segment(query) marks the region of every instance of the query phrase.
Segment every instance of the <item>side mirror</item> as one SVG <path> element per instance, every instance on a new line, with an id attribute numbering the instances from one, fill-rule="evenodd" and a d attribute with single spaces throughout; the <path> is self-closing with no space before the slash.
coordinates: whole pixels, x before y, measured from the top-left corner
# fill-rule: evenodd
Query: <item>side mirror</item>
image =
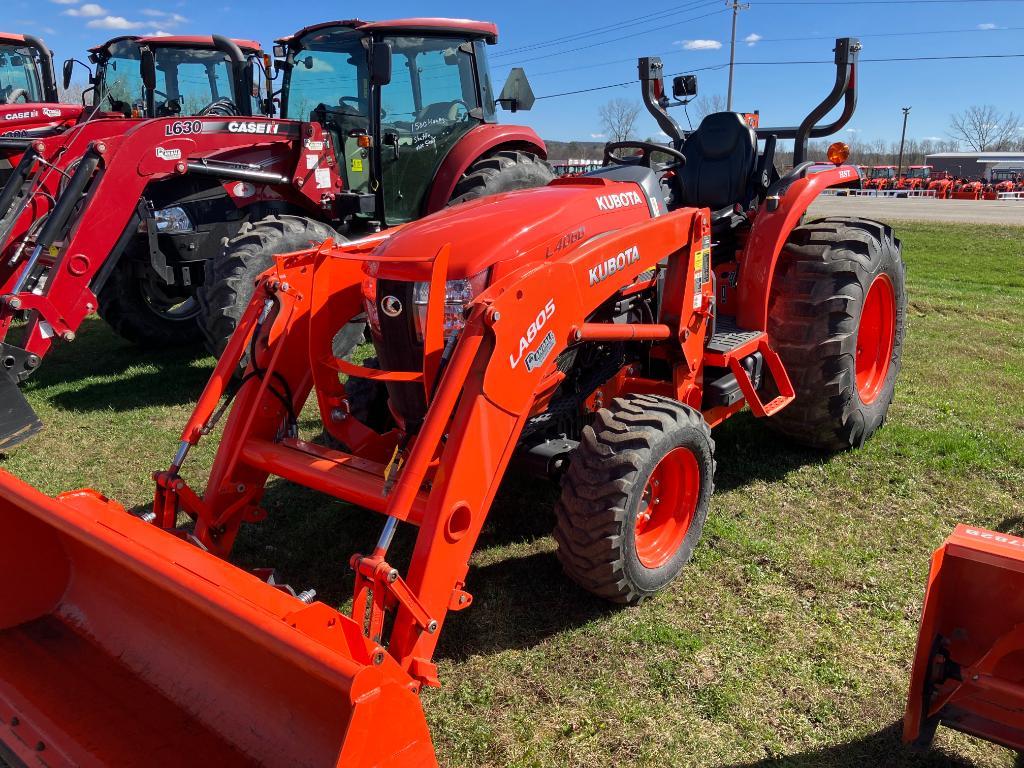
<path id="1" fill-rule="evenodd" d="M 281 44 L 275 44 L 273 47 L 273 54 L 275 58 L 282 59 L 286 57 L 287 53 L 287 49 L 285 45 Z"/>
<path id="2" fill-rule="evenodd" d="M 148 91 L 154 91 L 156 88 L 156 72 L 155 57 L 152 51 L 148 49 L 143 49 L 141 53 L 140 64 L 140 72 L 141 78 L 145 87 Z"/>
<path id="3" fill-rule="evenodd" d="M 535 96 L 523 69 L 515 66 L 511 71 L 496 101 L 504 109 L 514 112 L 521 110 L 527 111 L 531 109 L 535 102 Z"/>
<path id="4" fill-rule="evenodd" d="M 75 61 L 72 59 L 68 59 L 63 62 L 62 71 L 63 87 L 66 91 L 70 85 Z"/>
<path id="5" fill-rule="evenodd" d="M 696 75 L 681 75 L 673 78 L 672 89 L 673 96 L 677 99 L 681 99 L 696 96 L 698 92 L 697 79 Z"/>
<path id="6" fill-rule="evenodd" d="M 370 74 L 371 84 L 375 86 L 382 86 L 387 84 L 391 81 L 392 73 L 392 51 L 390 43 L 386 42 L 376 42 L 372 44 L 370 52 Z"/>

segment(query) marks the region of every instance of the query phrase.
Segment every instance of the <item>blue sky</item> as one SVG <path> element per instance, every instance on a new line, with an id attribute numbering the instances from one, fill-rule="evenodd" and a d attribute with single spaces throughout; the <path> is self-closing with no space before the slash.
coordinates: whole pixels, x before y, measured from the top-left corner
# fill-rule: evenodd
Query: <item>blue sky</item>
<path id="1" fill-rule="evenodd" d="M 598 107 L 610 98 L 622 97 L 639 100 L 635 61 L 639 55 L 661 55 L 670 74 L 727 63 L 731 17 L 722 0 L 684 0 L 630 4 L 608 0 L 518 0 L 513 3 L 488 3 L 457 0 L 393 0 L 385 6 L 389 17 L 426 15 L 483 18 L 499 24 L 500 40 L 491 50 L 493 75 L 499 87 L 511 65 L 523 65 L 538 96 L 628 81 L 631 85 L 538 101 L 533 111 L 515 116 L 550 139 L 599 139 Z M 737 61 L 831 60 L 832 38 L 842 35 L 861 36 L 864 58 L 940 55 L 1024 54 L 1024 3 L 1020 0 L 852 4 L 835 0 L 790 0 L 750 0 L 750 8 L 739 15 Z M 372 5 L 306 0 L 300 3 L 179 0 L 6 0 L 1 24 L 9 31 L 40 33 L 55 51 L 58 62 L 110 37 L 128 32 L 219 33 L 261 40 L 268 49 L 274 38 L 361 6 L 363 18 L 379 18 Z M 918 138 L 945 137 L 949 114 L 972 104 L 993 104 L 1003 110 L 1019 110 L 1024 58 L 863 64 L 859 105 L 850 133 L 866 140 L 899 138 L 903 106 L 913 106 L 907 135 Z M 778 66 L 738 65 L 734 95 L 736 109 L 761 111 L 763 124 L 796 123 L 830 89 L 835 70 L 828 64 Z M 701 94 L 725 94 L 727 71 L 723 68 L 699 72 Z M 645 112 L 638 132 L 653 135 L 658 131 Z"/>

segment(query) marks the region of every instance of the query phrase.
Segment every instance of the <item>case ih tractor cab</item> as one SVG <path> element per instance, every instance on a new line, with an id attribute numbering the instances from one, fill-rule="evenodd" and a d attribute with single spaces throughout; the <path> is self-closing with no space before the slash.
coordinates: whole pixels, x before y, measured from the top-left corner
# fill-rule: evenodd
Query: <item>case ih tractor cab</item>
<path id="1" fill-rule="evenodd" d="M 606 146 L 607 168 L 451 207 L 400 228 L 281 256 L 263 275 L 188 424 L 170 467 L 157 474 L 154 509 L 137 517 L 95 491 L 76 491 L 53 499 L 0 472 L 0 557 L 20 578 L 6 581 L 0 607 L 0 740 L 25 761 L 37 745 L 66 762 L 131 763 L 133 759 L 227 763 L 358 766 L 435 764 L 434 753 L 418 693 L 440 683 L 433 658 L 448 612 L 467 609 L 473 601 L 469 559 L 500 483 L 513 459 L 562 478 L 554 533 L 563 567 L 584 589 L 629 606 L 655 595 L 676 578 L 696 546 L 709 509 L 715 466 L 712 428 L 746 407 L 781 433 L 829 451 L 858 446 L 884 422 L 900 365 L 906 301 L 899 242 L 884 224 L 840 217 L 800 224 L 808 206 L 822 190 L 856 175 L 836 145 L 829 170 L 805 161 L 808 138 L 838 132 L 854 113 L 858 42 L 837 40 L 835 88 L 798 127 L 752 130 L 737 113 L 711 114 L 687 136 L 669 115 L 660 59 L 639 60 L 644 101 L 674 143 L 623 142 Z M 379 538 L 348 561 L 356 576 L 351 616 L 283 585 L 269 570 L 249 573 L 226 562 L 242 524 L 264 521 L 263 492 L 272 474 L 384 515 Z M 365 312 L 379 361 L 357 366 L 334 354 L 335 334 Z M 191 447 L 216 428 L 221 440 L 204 493 L 193 490 L 180 473 Z M 296 419 L 312 399 L 332 447 L 303 441 Z M 771 161 L 778 138 L 795 138 L 796 167 L 780 177 Z M 399 525 L 416 534 L 409 559 L 390 546 Z M 680 97 L 696 92 L 692 78 L 672 87 Z M 842 115 L 829 125 L 817 125 L 842 101 Z M 28 663 L 43 648 L 57 663 Z"/>
<path id="2" fill-rule="evenodd" d="M 4 183 L 19 160 L 31 138 L 48 136 L 58 132 L 77 119 L 83 109 L 75 106 L 60 104 L 55 79 L 51 52 L 42 40 L 35 36 L 0 32 L 0 186 Z"/>
<path id="3" fill-rule="evenodd" d="M 45 156 L 49 149 L 35 145 L 0 196 L 0 274 L 5 302 L 0 308 L 0 335 L 18 312 L 30 312 L 21 341 L 4 341 L 1 357 L 11 383 L 27 378 L 55 339 L 72 340 L 85 315 L 95 310 L 123 337 L 143 345 L 198 343 L 204 329 L 211 349 L 220 352 L 249 301 L 256 277 L 272 263 L 273 255 L 404 223 L 452 203 L 501 191 L 543 185 L 552 178 L 541 139 L 529 128 L 495 124 L 495 100 L 486 63 L 486 45 L 496 42 L 496 26 L 484 22 L 418 19 L 388 22 L 335 21 L 306 29 L 279 42 L 282 119 L 251 118 L 209 113 L 95 127 L 85 123 L 65 139 L 66 149 L 54 172 L 31 156 Z M 39 425 L 10 386 L 12 409 L 0 434 L 0 445 L 14 445 Z M 520 71 L 513 74 L 498 100 L 512 109 L 528 109 L 533 99 Z M 144 87 L 136 66 L 120 65 L 136 79 L 134 92 L 159 96 L 158 111 L 181 102 L 156 79 L 156 87 Z M 129 100 L 116 97 L 114 108 L 128 108 Z"/>

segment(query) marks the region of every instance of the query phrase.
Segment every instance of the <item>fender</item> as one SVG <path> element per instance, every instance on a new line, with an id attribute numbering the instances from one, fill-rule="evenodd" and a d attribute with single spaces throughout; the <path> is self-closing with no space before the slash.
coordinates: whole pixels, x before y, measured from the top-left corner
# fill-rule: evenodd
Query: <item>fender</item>
<path id="1" fill-rule="evenodd" d="M 769 301 L 777 261 L 789 234 L 799 223 L 799 219 L 824 189 L 845 184 L 859 177 L 854 166 L 844 165 L 800 178 L 778 189 L 779 205 L 773 212 L 765 206 L 760 210 L 753 225 L 744 252 L 740 279 L 737 289 L 738 314 L 737 321 L 740 327 L 751 330 L 767 331 Z"/>
<path id="2" fill-rule="evenodd" d="M 442 160 L 427 195 L 423 215 L 435 212 L 445 207 L 458 181 L 473 162 L 486 153 L 502 145 L 525 146 L 530 151 L 536 152 L 542 158 L 547 159 L 546 146 L 533 129 L 521 126 L 490 124 L 485 123 L 474 128 L 464 135 Z"/>

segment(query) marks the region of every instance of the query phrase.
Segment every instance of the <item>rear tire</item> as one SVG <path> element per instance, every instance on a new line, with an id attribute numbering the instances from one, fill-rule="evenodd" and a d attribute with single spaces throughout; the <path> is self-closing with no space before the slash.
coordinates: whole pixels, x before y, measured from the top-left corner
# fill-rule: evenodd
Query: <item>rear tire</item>
<path id="1" fill-rule="evenodd" d="M 221 253 L 209 262 L 206 284 L 200 289 L 198 296 L 202 309 L 200 325 L 210 352 L 219 358 L 253 295 L 256 281 L 261 273 L 272 266 L 275 255 L 297 251 L 316 246 L 329 238 L 339 241 L 344 240 L 332 227 L 321 222 L 294 215 L 270 215 L 254 223 L 243 224 L 238 234 L 225 242 Z"/>
<path id="2" fill-rule="evenodd" d="M 479 159 L 472 164 L 457 184 L 453 192 L 450 204 L 462 202 L 509 191 L 545 186 L 556 176 L 548 165 L 535 154 L 521 151 L 503 150 Z"/>
<path id="3" fill-rule="evenodd" d="M 893 397 L 900 366 L 906 314 L 905 272 L 900 243 L 889 226 L 864 219 L 834 217 L 815 221 L 792 231 L 778 262 L 770 301 L 768 334 L 773 348 L 779 353 L 795 389 L 795 401 L 767 421 L 777 431 L 804 444 L 824 450 L 844 450 L 862 445 L 884 422 Z"/>
<path id="4" fill-rule="evenodd" d="M 557 525 L 553 534 L 558 545 L 557 555 L 568 575 L 588 591 L 614 602 L 635 605 L 670 585 L 690 558 L 703 529 L 713 489 L 714 445 L 708 426 L 699 412 L 674 400 L 651 395 L 630 395 L 614 399 L 612 408 L 599 410 L 594 426 L 585 426 L 580 444 L 562 480 L 562 494 L 556 507 Z"/>
<path id="5" fill-rule="evenodd" d="M 160 294 L 164 291 L 155 284 L 155 274 L 150 281 L 136 274 L 136 262 L 122 255 L 98 295 L 98 314 L 121 337 L 142 347 L 153 348 L 197 344 L 203 339 L 199 321 L 201 310 L 195 297 L 176 297 Z M 174 304 L 180 298 L 181 304 Z"/>

